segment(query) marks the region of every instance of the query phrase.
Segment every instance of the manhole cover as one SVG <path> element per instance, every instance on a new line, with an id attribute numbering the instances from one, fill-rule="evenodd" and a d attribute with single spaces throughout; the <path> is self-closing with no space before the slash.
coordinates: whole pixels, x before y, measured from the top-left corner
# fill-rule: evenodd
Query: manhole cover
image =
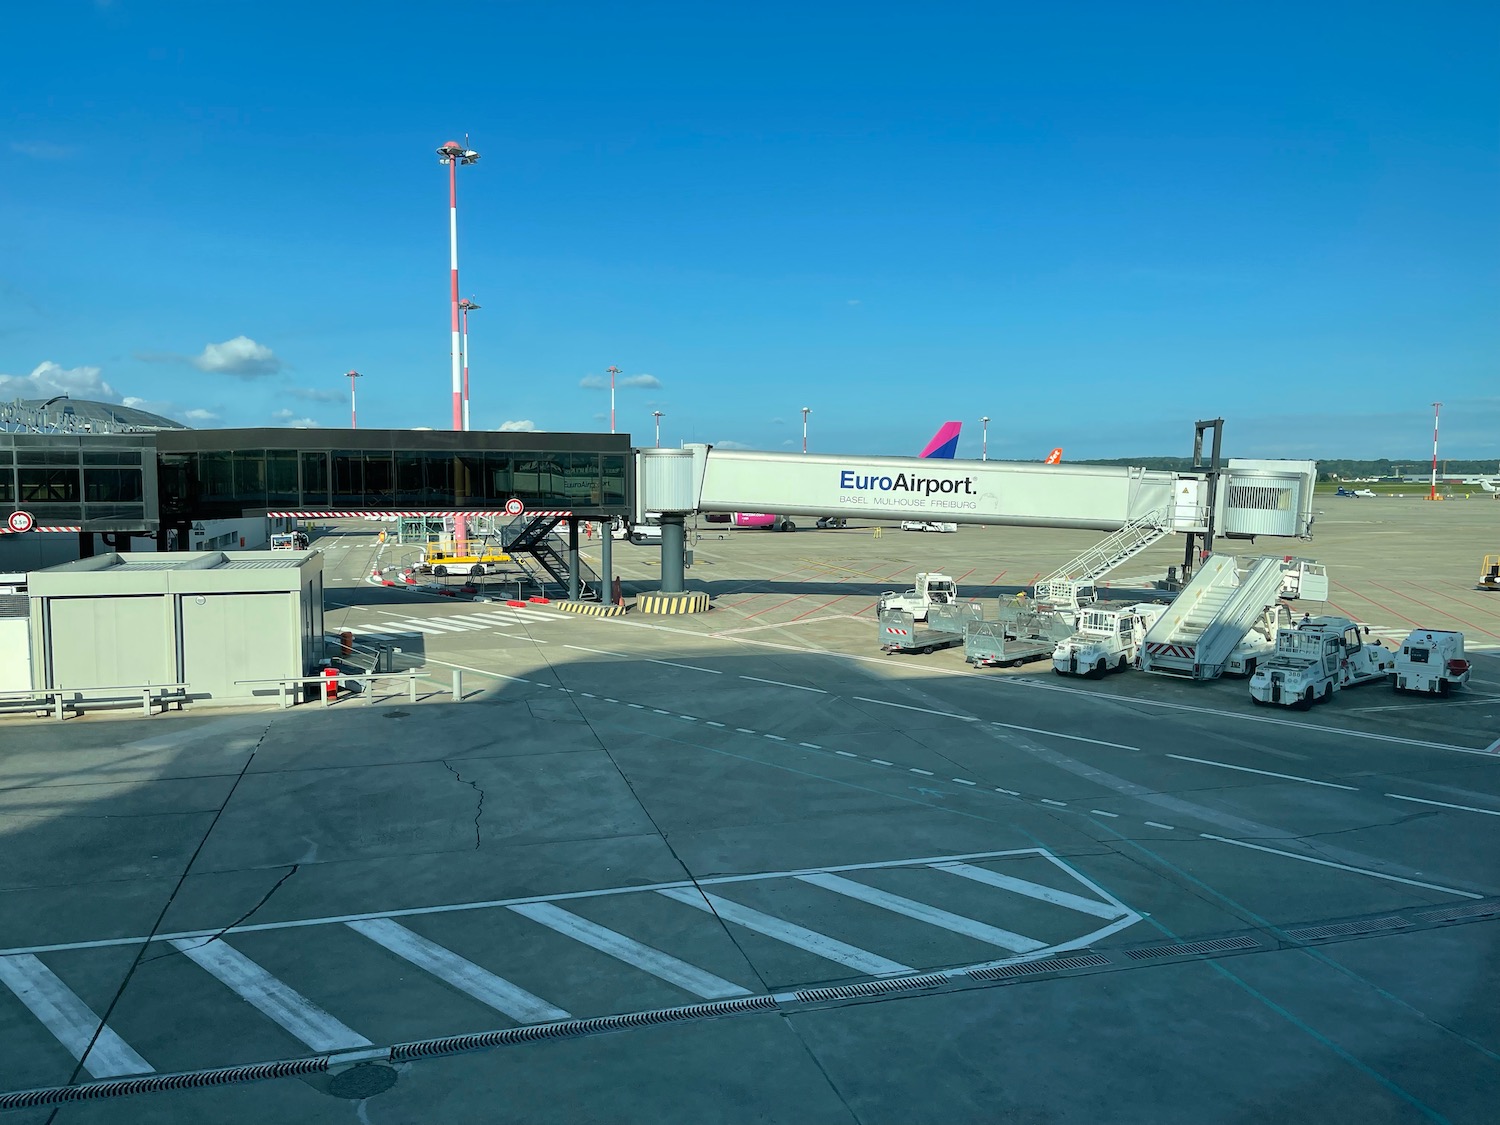
<path id="1" fill-rule="evenodd" d="M 392 710 L 384 712 L 384 717 L 391 718 L 401 718 L 408 717 L 410 713 L 402 710 Z"/>
<path id="2" fill-rule="evenodd" d="M 360 1100 L 380 1094 L 394 1086 L 397 1080 L 397 1072 L 390 1066 L 374 1063 L 362 1063 L 331 1077 L 328 1084 L 328 1091 L 330 1095 L 349 1100 Z"/>

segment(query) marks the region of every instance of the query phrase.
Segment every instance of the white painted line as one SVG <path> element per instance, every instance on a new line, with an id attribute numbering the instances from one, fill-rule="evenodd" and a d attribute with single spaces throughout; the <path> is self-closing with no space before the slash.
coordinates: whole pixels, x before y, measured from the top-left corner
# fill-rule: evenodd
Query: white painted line
<path id="1" fill-rule="evenodd" d="M 1495 816 L 1500 816 L 1500 811 L 1456 804 L 1428 800 L 1399 794 L 1388 793 L 1384 796 L 1400 800 L 1436 806 L 1451 809 L 1478 813 Z"/>
<path id="2" fill-rule="evenodd" d="M 759 732 L 748 728 L 738 728 L 737 726 L 736 731 L 740 733 L 751 734 L 755 734 Z"/>
<path id="3" fill-rule="evenodd" d="M 1021 796 L 1019 792 L 997 787 L 995 787 L 995 791 L 1009 795 L 1016 796 Z"/>
<path id="4" fill-rule="evenodd" d="M 707 720 L 707 725 L 719 728 L 725 728 L 726 724 L 717 721 Z"/>
<path id="5" fill-rule="evenodd" d="M 689 721 L 697 721 L 696 717 L 691 715 L 679 713 L 677 717 L 684 720 Z"/>
<path id="6" fill-rule="evenodd" d="M 348 922 L 348 926 L 391 952 L 496 1010 L 522 1023 L 536 1023 L 570 1018 L 569 1013 L 389 919 L 390 918 Z"/>
<path id="7" fill-rule="evenodd" d="M 462 632 L 479 630 L 481 626 L 463 623 L 450 623 L 444 620 L 428 618 L 423 620 L 423 625 L 438 632 Z M 408 623 L 415 625 L 414 621 Z"/>
<path id="8" fill-rule="evenodd" d="M 625 659 L 634 659 L 631 655 L 606 650 L 602 650 L 575 645 L 568 644 L 563 646 L 578 651 L 583 651 L 597 654 L 608 655 Z"/>
<path id="9" fill-rule="evenodd" d="M 1279 855 L 1304 862 L 1338 869 L 1379 879 L 1457 895 L 1468 899 L 1479 899 L 1485 896 L 1441 885 L 1408 879 L 1383 873 L 1267 847 L 1249 842 L 1200 833 L 1202 838 L 1253 850 Z"/>
<path id="10" fill-rule="evenodd" d="M 856 696 L 856 700 L 879 705 L 931 714 L 944 717 L 949 717 L 968 722 L 975 722 L 980 721 L 973 717 L 955 713 L 896 703 L 888 701 Z"/>
<path id="11" fill-rule="evenodd" d="M 788 741 L 785 737 L 772 734 L 765 734 L 762 736 L 770 740 L 783 741 Z"/>
<path id="12" fill-rule="evenodd" d="M 976 785 L 976 783 L 970 780 L 955 777 L 950 779 L 952 781 L 961 784 L 972 786 Z"/>
<path id="13" fill-rule="evenodd" d="M 1067 807 L 1067 803 L 1049 799 L 1042 798 L 1040 803 L 1043 803 L 1059 807 Z"/>
<path id="14" fill-rule="evenodd" d="M 1090 810 L 1091 814 L 1103 816 L 1109 818 L 1119 818 L 1120 814 L 1118 814 L 1101 810 Z"/>
<path id="15" fill-rule="evenodd" d="M 712 674 L 723 674 L 720 670 L 707 668 L 658 659 L 642 657 L 635 658 L 652 663 Z"/>
<path id="16" fill-rule="evenodd" d="M 1146 825 L 1157 828 L 1167 830 L 1175 830 L 1174 826 L 1148 820 L 1144 822 Z"/>
<path id="17" fill-rule="evenodd" d="M 647 709 L 643 705 L 631 702 L 626 704 L 629 707 L 633 709 L 639 709 L 643 710 Z"/>
<path id="18" fill-rule="evenodd" d="M 96 1040 L 94 1034 L 101 1022 L 99 1016 L 36 957 L 28 954 L 0 957 L 0 983 L 4 983 L 74 1058 L 82 1061 L 85 1068 L 92 1077 L 101 1079 L 130 1074 L 152 1073 L 154 1069 L 107 1026 L 100 1029 Z"/>
<path id="19" fill-rule="evenodd" d="M 803 742 L 801 742 L 797 745 L 807 748 L 817 750 L 823 749 L 820 745 Z M 845 751 L 836 751 L 836 753 L 846 756 L 856 757 L 858 756 Z"/>
<path id="20" fill-rule="evenodd" d="M 810 874 L 796 877 L 801 881 L 980 941 L 1019 953 L 1027 953 L 1045 948 L 1045 943 L 922 903 L 835 875 L 827 874 Z"/>
<path id="21" fill-rule="evenodd" d="M 604 702 L 615 704 L 619 703 L 620 701 L 614 698 L 606 697 Z"/>
<path id="22" fill-rule="evenodd" d="M 752 681 L 795 689 L 823 694 L 828 694 L 827 690 L 800 685 L 793 684 L 750 676 L 742 675 L 739 678 Z"/>
<path id="23" fill-rule="evenodd" d="M 935 775 L 932 771 L 911 767 L 908 772 L 912 772 L 921 775 L 930 777 Z"/>
<path id="24" fill-rule="evenodd" d="M 1166 757 L 1178 760 L 1228 769 L 1314 785 L 1350 791 L 1358 791 L 1357 787 L 1320 781 L 1296 775 L 1290 775 L 1240 766 L 1209 760 L 1169 753 Z"/>
<path id="25" fill-rule="evenodd" d="M 171 944 L 286 1031 L 315 1051 L 326 1052 L 369 1046 L 373 1044 L 222 940 L 172 939 Z"/>
<path id="26" fill-rule="evenodd" d="M 548 903 L 511 906 L 510 910 L 705 999 L 717 999 L 750 994 L 746 989 L 661 951 Z"/>
<path id="27" fill-rule="evenodd" d="M 851 758 L 858 758 L 859 756 L 851 752 L 839 750 L 834 754 Z M 810 744 L 802 743 L 798 745 L 810 748 L 817 749 L 817 747 Z"/>
<path id="28" fill-rule="evenodd" d="M 1010 729 L 1097 745 L 1139 752 L 1139 747 L 1133 746 L 1068 734 L 1060 732 L 1011 724 L 991 720 L 990 725 Z"/>
<path id="29" fill-rule="evenodd" d="M 661 889 L 658 894 L 713 915 L 725 921 L 774 939 L 862 973 L 873 975 L 890 975 L 912 972 L 910 967 L 814 931 L 692 887 Z"/>
<path id="30" fill-rule="evenodd" d="M 1491 754 L 1500 753 L 1500 739 L 1498 739 L 1487 748 L 1486 748 L 1485 752 Z"/>
<path id="31" fill-rule="evenodd" d="M 961 863 L 950 865 L 933 865 L 933 869 L 945 872 L 1028 897 L 1108 920 L 1112 920 L 1129 912 L 1108 903 L 1103 903 L 1064 891 L 997 873 L 987 868 Z"/>
<path id="32" fill-rule="evenodd" d="M 652 708 L 653 713 L 664 715 L 672 714 L 667 710 Z"/>
<path id="33" fill-rule="evenodd" d="M 880 759 L 873 758 L 869 760 L 874 764 L 885 766 L 893 766 L 895 763 Z"/>
<path id="34" fill-rule="evenodd" d="M 400 632 L 410 636 L 416 633 L 427 634 L 439 634 L 445 632 L 445 630 L 430 628 L 424 625 L 413 622 L 384 621 L 376 623 L 378 627 Z"/>

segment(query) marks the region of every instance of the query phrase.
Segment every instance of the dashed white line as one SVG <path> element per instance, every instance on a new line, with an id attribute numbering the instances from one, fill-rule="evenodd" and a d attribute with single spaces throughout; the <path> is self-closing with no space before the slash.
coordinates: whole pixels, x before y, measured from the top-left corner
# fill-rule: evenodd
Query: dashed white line
<path id="1" fill-rule="evenodd" d="M 1119 818 L 1120 814 L 1099 810 L 1090 810 L 1091 814 L 1102 816 L 1109 818 Z"/>
<path id="2" fill-rule="evenodd" d="M 1067 807 L 1067 803 L 1050 799 L 1041 798 L 1040 801 L 1042 803 L 1059 807 Z"/>
<path id="3" fill-rule="evenodd" d="M 772 734 L 765 734 L 762 736 L 770 740 L 783 741 L 788 741 L 785 737 Z"/>
<path id="4" fill-rule="evenodd" d="M 735 728 L 737 732 L 741 733 L 750 734 L 756 734 L 757 732 L 749 728 Z"/>
<path id="5" fill-rule="evenodd" d="M 933 772 L 919 768 L 911 767 L 908 771 L 925 776 L 934 776 Z"/>
<path id="6" fill-rule="evenodd" d="M 1447 808 L 1456 810 L 1467 811 L 1500 817 L 1500 811 L 1423 799 L 1405 795 L 1390 793 L 1385 794 L 1385 796 L 1395 799 Z"/>
<path id="7" fill-rule="evenodd" d="M 885 766 L 893 766 L 894 763 L 885 760 L 873 758 L 869 760 L 874 764 Z"/>
<path id="8" fill-rule="evenodd" d="M 1227 763 L 1168 753 L 1165 757 L 1191 762 L 1286 780 L 1290 780 L 1313 785 L 1352 791 L 1359 791 L 1356 787 L 1311 779 L 1296 775 L 1290 775 L 1235 765 Z"/>
<path id="9" fill-rule="evenodd" d="M 1169 825 L 1158 822 L 1148 821 L 1143 822 L 1149 826 L 1167 830 L 1175 830 L 1174 826 Z"/>
<path id="10" fill-rule="evenodd" d="M 955 777 L 950 779 L 952 781 L 960 784 L 972 786 L 977 785 L 973 781 L 962 778 Z"/>
<path id="11" fill-rule="evenodd" d="M 793 684 L 750 676 L 742 675 L 738 678 L 767 684 L 823 694 L 828 694 L 827 690 L 800 685 Z"/>
<path id="12" fill-rule="evenodd" d="M 651 708 L 652 712 L 657 714 L 666 715 L 671 714 L 670 711 L 661 709 Z"/>
<path id="13" fill-rule="evenodd" d="M 968 722 L 978 722 L 977 718 L 961 714 L 896 703 L 888 701 L 856 696 L 856 700 L 873 704 L 920 712 L 945 717 L 949 717 Z"/>
<path id="14" fill-rule="evenodd" d="M 995 721 L 991 721 L 990 725 L 1037 734 L 1108 747 L 1140 752 L 1138 747 L 1042 729 Z"/>
<path id="15" fill-rule="evenodd" d="M 838 755 L 852 758 L 856 758 L 859 756 L 851 752 L 839 750 L 834 752 Z M 811 744 L 801 743 L 800 745 L 810 748 L 818 748 L 811 745 Z"/>
<path id="16" fill-rule="evenodd" d="M 691 715 L 685 714 L 678 714 L 678 718 L 689 721 L 697 721 L 696 717 Z"/>
<path id="17" fill-rule="evenodd" d="M 1379 879 L 1457 895 L 1468 899 L 1481 899 L 1482 895 L 1436 884 L 1409 879 L 1371 870 L 1272 848 L 1242 840 L 1236 840 L 1200 832 L 1202 838 L 1253 850 L 1282 856 L 1307 863 L 1343 870 Z"/>
<path id="18" fill-rule="evenodd" d="M 602 650 L 569 644 L 563 647 L 597 654 L 608 655 L 625 659 L 634 659 L 631 655 L 606 650 Z"/>
<path id="19" fill-rule="evenodd" d="M 995 787 L 995 791 L 998 792 L 1013 796 L 1021 796 L 1019 792 L 997 787 Z"/>
<path id="20" fill-rule="evenodd" d="M 813 744 L 804 742 L 800 742 L 799 745 L 806 748 L 817 750 L 822 749 L 822 746 L 818 744 Z M 850 754 L 847 752 L 839 751 L 836 753 L 844 754 L 857 757 L 857 755 Z"/>
<path id="21" fill-rule="evenodd" d="M 726 724 L 717 721 L 707 720 L 707 725 L 719 728 L 725 728 Z"/>
<path id="22" fill-rule="evenodd" d="M 627 703 L 627 706 L 634 709 L 640 709 L 645 710 L 644 706 L 636 703 Z"/>

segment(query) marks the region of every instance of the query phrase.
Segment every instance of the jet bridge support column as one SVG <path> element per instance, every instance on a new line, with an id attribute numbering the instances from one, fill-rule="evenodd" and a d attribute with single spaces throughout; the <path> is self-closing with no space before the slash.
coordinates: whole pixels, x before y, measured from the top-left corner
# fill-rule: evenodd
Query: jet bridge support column
<path id="1" fill-rule="evenodd" d="M 568 517 L 568 568 L 569 588 L 568 597 L 570 601 L 577 601 L 579 597 L 580 580 L 579 573 L 579 559 L 578 522 L 576 517 Z"/>
<path id="2" fill-rule="evenodd" d="M 1205 555 L 1212 551 L 1215 530 L 1214 517 L 1221 466 L 1221 454 L 1223 419 L 1219 418 L 1205 421 L 1201 420 L 1195 424 L 1193 471 L 1207 473 L 1205 502 L 1206 506 L 1205 530 L 1202 534 L 1202 550 Z M 1197 534 L 1189 531 L 1185 536 L 1185 551 L 1183 565 L 1182 581 L 1184 586 L 1194 573 L 1196 561 Z M 1214 431 L 1209 464 L 1203 464 L 1203 445 L 1204 433 L 1209 430 Z"/>
<path id="3" fill-rule="evenodd" d="M 665 594 L 683 593 L 684 589 L 685 519 L 681 513 L 664 513 L 660 516 L 661 538 L 661 592 Z"/>
<path id="4" fill-rule="evenodd" d="M 613 598 L 612 592 L 613 588 L 612 546 L 613 541 L 611 521 L 606 520 L 601 523 L 601 583 L 600 600 L 607 604 L 611 603 Z"/>

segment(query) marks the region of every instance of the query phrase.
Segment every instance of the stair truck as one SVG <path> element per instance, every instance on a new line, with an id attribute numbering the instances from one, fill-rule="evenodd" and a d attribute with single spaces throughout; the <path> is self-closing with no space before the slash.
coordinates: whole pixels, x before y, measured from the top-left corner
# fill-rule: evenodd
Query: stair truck
<path id="1" fill-rule="evenodd" d="M 1166 603 L 1138 603 L 1114 608 L 1091 607 L 1079 612 L 1077 630 L 1057 644 L 1052 654 L 1053 668 L 1057 675 L 1078 675 L 1101 678 L 1110 670 L 1123 671 L 1136 662 L 1149 628 L 1169 609 Z"/>
<path id="2" fill-rule="evenodd" d="M 887 654 L 899 652 L 920 652 L 925 654 L 964 643 L 966 632 L 972 623 L 982 620 L 982 607 L 977 603 L 956 603 L 930 606 L 926 625 L 918 625 L 912 612 L 902 608 L 882 609 L 879 615 L 880 648 Z"/>
<path id="3" fill-rule="evenodd" d="M 877 615 L 890 610 L 903 610 L 911 614 L 915 621 L 927 621 L 929 609 L 936 606 L 957 604 L 959 599 L 956 583 L 952 577 L 942 573 L 917 573 L 914 589 L 903 592 L 887 592 L 882 594 L 877 604 Z"/>
<path id="4" fill-rule="evenodd" d="M 1147 632 L 1138 655 L 1142 671 L 1201 680 L 1214 679 L 1225 673 L 1253 675 L 1258 662 L 1274 653 L 1278 632 L 1292 624 L 1291 612 L 1278 600 L 1282 585 L 1282 559 L 1270 557 L 1247 560 L 1243 566 L 1234 556 L 1213 554 L 1201 564 L 1193 578 Z"/>
<path id="5" fill-rule="evenodd" d="M 1418 629 L 1407 637 L 1395 655 L 1394 686 L 1396 692 L 1421 692 L 1447 695 L 1453 685 L 1462 686 L 1470 680 L 1471 668 L 1465 654 L 1463 632 Z"/>
<path id="6" fill-rule="evenodd" d="M 1074 626 L 1073 616 L 1063 614 L 1023 601 L 1014 601 L 1007 604 L 1002 603 L 998 620 L 970 620 L 964 640 L 965 661 L 975 667 L 1016 666 L 1051 655 L 1060 638 L 1070 634 Z"/>
<path id="7" fill-rule="evenodd" d="M 1396 668 L 1395 655 L 1381 644 L 1370 640 L 1358 624 L 1342 616 L 1306 616 L 1293 627 L 1278 632 L 1275 652 L 1259 665 L 1249 681 L 1249 694 L 1255 704 L 1278 704 L 1305 710 L 1315 702 L 1331 700 L 1335 692 L 1351 686 L 1388 678 Z"/>

